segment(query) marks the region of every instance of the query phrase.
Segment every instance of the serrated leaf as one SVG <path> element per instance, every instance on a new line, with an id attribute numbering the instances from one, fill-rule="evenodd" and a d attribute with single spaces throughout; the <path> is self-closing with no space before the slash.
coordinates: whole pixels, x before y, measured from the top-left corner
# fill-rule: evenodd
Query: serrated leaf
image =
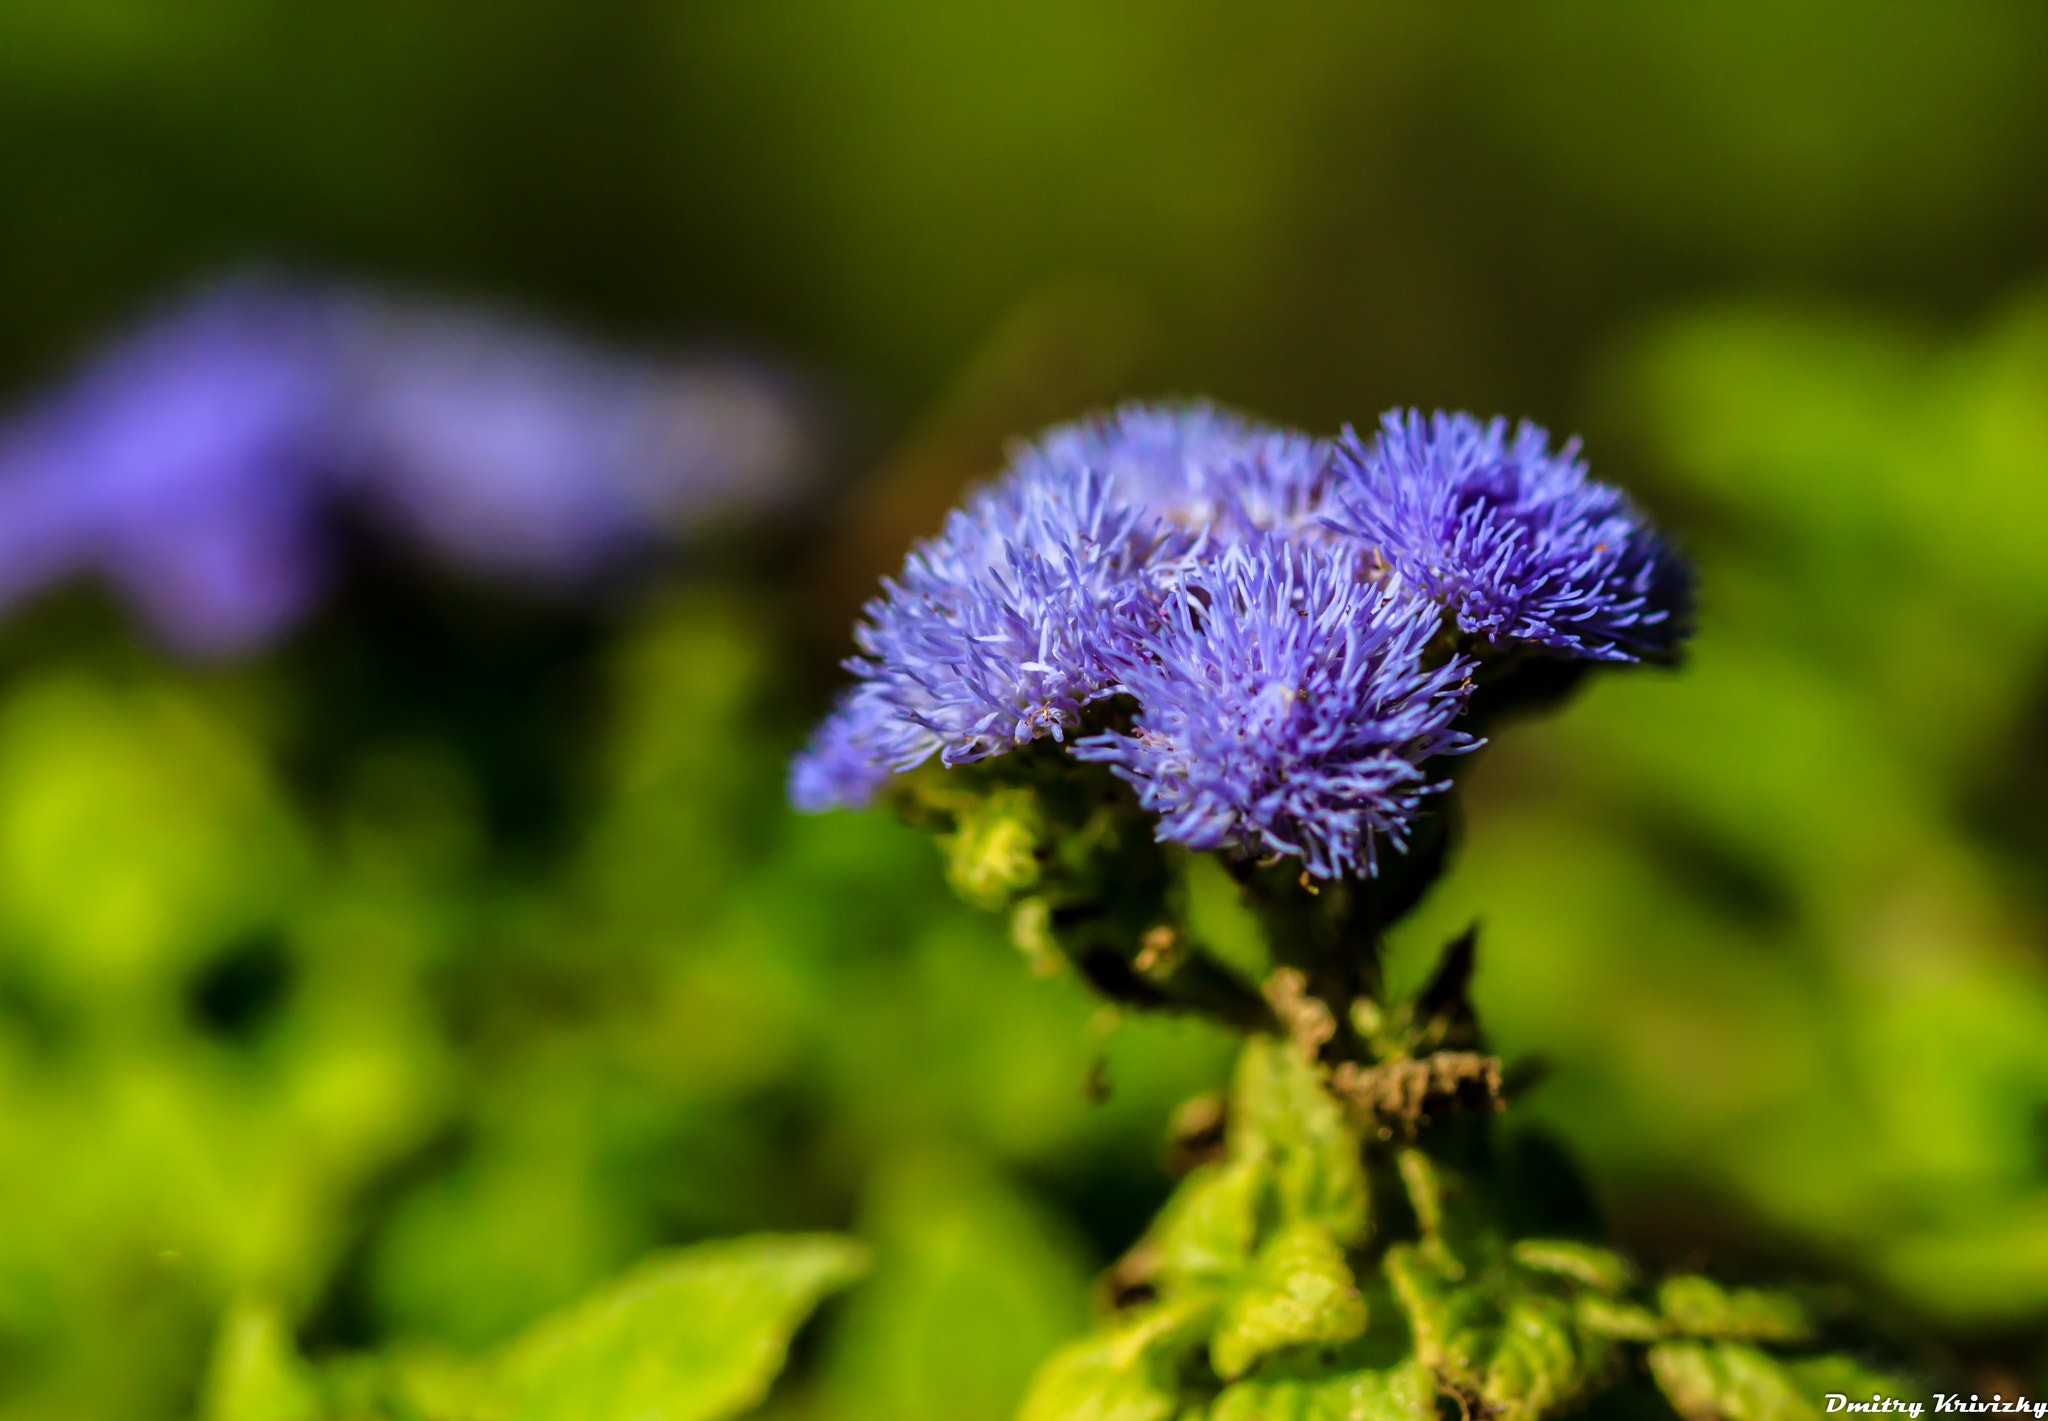
<path id="1" fill-rule="evenodd" d="M 1571 1279 L 1605 1294 L 1618 1294 L 1634 1280 L 1636 1270 L 1628 1260 L 1611 1250 L 1570 1240 L 1524 1239 L 1512 1245 L 1511 1258 L 1522 1267 Z"/>
<path id="2" fill-rule="evenodd" d="M 1480 1389 L 1480 1398 L 1498 1421 L 1529 1421 L 1552 1412 L 1584 1392 L 1607 1360 L 1608 1349 L 1603 1341 L 1582 1341 L 1574 1327 L 1571 1308 L 1560 1299 L 1524 1293 L 1509 1300 Z"/>
<path id="3" fill-rule="evenodd" d="M 1582 1331 L 1592 1335 L 1632 1341 L 1651 1341 L 1663 1337 L 1665 1330 L 1662 1321 L 1651 1311 L 1635 1304 L 1595 1295 L 1582 1295 L 1575 1300 L 1576 1321 Z"/>
<path id="4" fill-rule="evenodd" d="M 1494 1416 L 1522 1421 L 1552 1413 L 1582 1395 L 1608 1366 L 1613 1348 L 1608 1336 L 1578 1328 L 1574 1307 L 1564 1299 L 1518 1286 L 1516 1272 L 1500 1262 L 1484 1270 L 1451 1275 L 1426 1246 L 1403 1244 L 1387 1250 L 1385 1272 L 1408 1321 L 1418 1355 L 1445 1386 L 1479 1397 Z"/>
<path id="5" fill-rule="evenodd" d="M 1689 1421 L 1812 1421 L 1821 1414 L 1818 1406 L 1778 1361 L 1753 1347 L 1739 1343 L 1682 1341 L 1660 1343 L 1650 1348 L 1647 1358 L 1652 1374 L 1674 1408 Z"/>
<path id="6" fill-rule="evenodd" d="M 1483 1383 L 1483 1369 L 1492 1351 L 1490 1333 L 1500 1322 L 1499 1308 L 1485 1290 L 1447 1276 L 1441 1264 L 1417 1245 L 1403 1244 L 1389 1248 L 1382 1265 L 1398 1302 L 1407 1316 L 1418 1356 L 1441 1380 L 1472 1393 Z"/>
<path id="7" fill-rule="evenodd" d="M 1251 1263 L 1261 1201 L 1269 1179 L 1262 1159 L 1240 1158 L 1197 1167 L 1177 1188 L 1148 1235 L 1147 1243 L 1154 1257 L 1161 1281 L 1171 1287 L 1233 1278 Z"/>
<path id="8" fill-rule="evenodd" d="M 1700 1275 L 1679 1275 L 1666 1279 L 1659 1288 L 1658 1301 L 1670 1330 L 1695 1337 L 1774 1342 L 1796 1342 L 1808 1339 L 1813 1331 L 1801 1304 L 1790 1296 L 1750 1289 L 1728 1290 Z"/>
<path id="9" fill-rule="evenodd" d="M 1202 1341 L 1213 1322 L 1221 1299 L 1217 1293 L 1193 1294 L 1127 1313 L 1112 1327 L 1062 1347 L 1038 1370 L 1016 1421 L 1167 1421 L 1179 1411 L 1174 1375 L 1183 1359 Z"/>
<path id="10" fill-rule="evenodd" d="M 1309 1064 L 1290 1045 L 1266 1036 L 1249 1039 L 1240 1059 L 1233 1090 L 1231 1121 L 1233 1157 L 1267 1159 L 1284 1218 L 1314 1220 L 1346 1247 L 1362 1242 L 1369 1228 L 1368 1192 L 1360 1138 Z"/>
<path id="11" fill-rule="evenodd" d="M 791 1335 L 823 1297 L 857 1279 L 868 1267 L 868 1249 L 852 1239 L 819 1235 L 756 1237 L 702 1245 L 656 1258 L 513 1340 L 499 1358 L 499 1375 L 517 1421 L 718 1421 L 758 1404 L 781 1368 Z"/>
<path id="12" fill-rule="evenodd" d="M 313 1376 L 298 1355 L 281 1315 L 272 1307 L 244 1299 L 231 1306 L 217 1334 L 200 1413 L 206 1421 L 314 1421 L 325 1413 Z"/>
<path id="13" fill-rule="evenodd" d="M 1228 1381 L 1239 1377 L 1258 1359 L 1277 1348 L 1305 1343 L 1339 1343 L 1364 1333 L 1367 1322 L 1366 1306 L 1340 1248 L 1326 1228 L 1304 1219 L 1283 1227 L 1263 1248 L 1242 1285 L 1226 1303 L 1211 1341 L 1210 1360 L 1217 1374 Z"/>
<path id="14" fill-rule="evenodd" d="M 1240 1381 L 1225 1388 L 1208 1410 L 1205 1421 L 1435 1421 L 1437 1388 L 1427 1368 L 1415 1358 L 1389 1368 L 1364 1370 L 1314 1380 Z"/>

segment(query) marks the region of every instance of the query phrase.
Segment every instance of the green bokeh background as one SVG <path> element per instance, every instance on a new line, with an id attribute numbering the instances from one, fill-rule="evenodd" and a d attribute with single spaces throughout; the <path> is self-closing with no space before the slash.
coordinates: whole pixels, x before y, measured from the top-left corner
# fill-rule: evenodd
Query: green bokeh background
<path id="1" fill-rule="evenodd" d="M 518 305 L 627 342 L 729 341 L 780 354 L 836 382 L 850 411 L 841 490 L 793 532 L 728 534 L 634 597 L 566 610 L 391 568 L 365 570 L 313 628 L 254 662 L 195 670 L 164 662 L 88 589 L 45 601 L 0 629 L 0 1416 L 145 1418 L 189 1413 L 220 1312 L 237 1295 L 278 1299 L 314 1352 L 412 1340 L 481 1347 L 657 1246 L 760 1229 L 854 1228 L 879 1245 L 879 1272 L 822 1317 L 768 1410 L 783 1418 L 998 1421 L 1043 1352 L 1086 1323 L 1094 1272 L 1132 1239 L 1169 1184 L 1160 1144 L 1173 1105 L 1220 1082 L 1230 1043 L 1195 1025 L 1107 1016 L 1071 981 L 1030 976 L 997 923 L 951 900 L 929 844 L 876 816 L 795 817 L 780 805 L 781 764 L 828 688 L 856 592 L 1020 431 L 1130 393 L 1198 392 L 1323 430 L 1399 403 L 1511 410 L 1584 435 L 1595 469 L 1637 492 L 1698 557 L 1703 615 L 1691 666 L 1598 682 L 1557 720 L 1505 733 L 1474 774 L 1464 850 L 1397 946 L 1398 977 L 1474 916 L 1486 926 L 1479 998 L 1506 1053 L 1544 1052 L 1555 1070 L 1519 1115 L 1573 1153 L 1616 1233 L 1648 1257 L 1833 1279 L 1893 1330 L 1987 1388 L 2048 1380 L 2048 287 L 2048 10 L 2021 3 L 1129 4 L 569 3 L 14 0 L 0 8 L 0 380 L 23 392 L 164 289 L 249 257 Z"/>

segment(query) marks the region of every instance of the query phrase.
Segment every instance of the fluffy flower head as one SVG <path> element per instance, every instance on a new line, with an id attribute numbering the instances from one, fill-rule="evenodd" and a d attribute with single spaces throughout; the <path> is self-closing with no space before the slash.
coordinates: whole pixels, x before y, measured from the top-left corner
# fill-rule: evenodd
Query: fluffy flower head
<path id="1" fill-rule="evenodd" d="M 1374 870 L 1377 835 L 1400 846 L 1424 796 L 1443 787 L 1429 782 L 1420 762 L 1474 747 L 1474 738 L 1451 727 L 1464 705 L 1469 664 L 1455 659 L 1426 669 L 1422 654 L 1439 625 L 1440 611 L 1393 580 L 1370 580 L 1357 549 L 1264 534 L 1246 539 L 1180 579 L 1153 627 L 1122 651 L 1119 689 L 1138 703 L 1132 732 L 1089 736 L 1075 747 L 1077 757 L 1107 764 L 1138 791 L 1142 805 L 1160 815 L 1158 835 L 1196 847 L 1299 856 L 1308 872 L 1324 878 Z"/>
<path id="2" fill-rule="evenodd" d="M 1524 421 L 1511 434 L 1504 418 L 1482 423 L 1467 414 L 1390 412 L 1370 446 L 1348 431 L 1337 449 L 1344 511 L 1332 524 L 1364 541 L 1416 588 L 1451 612 L 1462 630 L 1497 643 L 1527 643 L 1578 659 L 1629 661 L 1670 653 L 1683 635 L 1689 590 L 1685 566 L 1618 490 L 1590 479 L 1574 440 L 1553 453 L 1545 430 Z"/>
<path id="3" fill-rule="evenodd" d="M 1047 735 L 1062 740 L 1085 706 L 1109 694 L 1114 677 L 1104 654 L 1152 616 L 1164 575 L 1184 558 L 1198 539 L 1112 493 L 1109 477 L 1089 468 L 1053 471 L 1029 461 L 951 515 L 941 534 L 914 547 L 899 578 L 887 582 L 854 635 L 863 655 L 847 663 L 859 678 L 792 769 L 791 795 L 800 809 L 821 809 L 864 802 L 888 776 L 938 755 L 948 766 L 986 758 Z"/>

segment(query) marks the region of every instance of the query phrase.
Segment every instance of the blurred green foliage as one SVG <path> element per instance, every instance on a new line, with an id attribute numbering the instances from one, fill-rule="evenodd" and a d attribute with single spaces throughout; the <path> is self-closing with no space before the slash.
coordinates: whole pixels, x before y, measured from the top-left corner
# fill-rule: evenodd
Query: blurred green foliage
<path id="1" fill-rule="evenodd" d="M 1413 940 L 1478 913 L 1490 921 L 1495 952 L 1479 995 L 1505 1039 L 1556 1054 L 1563 1069 L 1537 1110 L 1562 1124 L 1644 1229 L 1678 1240 L 1712 1225 L 1779 1235 L 1771 1247 L 1802 1253 L 1952 1326 L 2033 1329 L 2048 1312 L 2048 966 L 2042 951 L 2041 781 L 2048 574 L 2037 540 L 2048 504 L 2048 307 L 2028 297 L 1967 338 L 1949 341 L 1836 315 L 1725 307 L 1659 323 L 1617 358 L 1607 396 L 1657 470 L 1658 491 L 1690 508 L 1705 604 L 1694 663 L 1676 676 L 1599 685 L 1558 724 L 1506 738 L 1480 777 L 1466 853 Z"/>
<path id="2" fill-rule="evenodd" d="M 1653 1261 L 1801 1269 L 1846 1282 L 1985 1381 L 2048 1387 L 2048 560 L 2048 307 L 2027 294 L 2048 202 L 2048 12 L 2022 3 L 1464 6 L 676 5 L 654 1 L 299 5 L 280 0 L 17 0 L 0 8 L 1 370 L 21 389 L 141 298 L 251 252 L 522 301 L 650 340 L 719 331 L 816 361 L 870 399 L 877 439 L 924 453 L 959 368 L 1073 388 L 986 354 L 1049 291 L 1104 308 L 1120 388 L 1197 390 L 1322 428 L 1399 401 L 1510 409 L 1588 432 L 1595 469 L 1640 491 L 1700 556 L 1703 631 L 1685 671 L 1596 684 L 1554 724 L 1510 731 L 1473 766 L 1470 827 L 1455 870 L 1402 937 L 1411 978 L 1450 931 L 1485 918 L 1479 1001 L 1503 1045 L 1556 1063 L 1527 1113 L 1576 1154 L 1623 1239 Z M 660 1247 L 764 1230 L 853 1230 L 876 1245 L 874 1272 L 803 1337 L 767 1415 L 1007 1418 L 1037 1361 L 1085 1324 L 1092 1273 L 1131 1242 L 1170 1188 L 1159 1145 L 1173 1105 L 1224 1080 L 1228 1043 L 1190 1024 L 1106 1018 L 1074 981 L 1033 977 L 996 922 L 955 901 L 931 845 L 877 815 L 799 819 L 780 808 L 781 764 L 830 674 L 804 569 L 835 557 L 830 518 L 798 549 L 734 546 L 650 597 L 573 616 L 375 577 L 279 656 L 231 671 L 165 668 L 76 599 L 40 608 L 0 641 L 0 1417 L 185 1415 L 237 1336 L 323 1358 L 386 1345 L 483 1353 Z M 994 459 L 1005 407 L 1043 412 L 1044 393 L 983 382 L 977 436 L 919 476 L 957 482 Z M 1195 903 L 1230 948 L 1233 903 Z"/>

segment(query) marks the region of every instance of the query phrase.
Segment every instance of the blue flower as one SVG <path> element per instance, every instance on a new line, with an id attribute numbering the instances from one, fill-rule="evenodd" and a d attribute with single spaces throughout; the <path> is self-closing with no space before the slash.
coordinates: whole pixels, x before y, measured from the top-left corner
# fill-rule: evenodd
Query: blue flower
<path id="1" fill-rule="evenodd" d="M 1330 443 L 1299 432 L 1262 426 L 1200 401 L 1184 405 L 1129 405 L 1108 416 L 1054 428 L 1019 456 L 1019 467 L 1031 477 L 1067 479 L 1084 469 L 1106 474 L 1115 497 L 1149 510 L 1171 523 L 1227 540 L 1252 529 L 1277 528 L 1302 536 L 1318 536 L 1322 519 L 1337 510 L 1333 498 L 1338 482 Z"/>
<path id="2" fill-rule="evenodd" d="M 864 802 L 890 773 L 914 767 L 935 754 L 949 767 L 999 754 L 1045 736 L 1062 740 L 1087 705 L 1109 694 L 1114 675 L 1104 654 L 1155 617 L 1165 572 L 1183 560 L 1200 539 L 1113 495 L 1108 476 L 1090 469 L 1056 469 L 1029 460 L 950 516 L 942 534 L 915 547 L 901 572 L 869 606 L 854 639 L 864 655 L 847 662 L 861 681 L 840 703 L 794 768 L 790 791 L 799 808 L 818 809 Z"/>
<path id="3" fill-rule="evenodd" d="M 1451 726 L 1464 708 L 1472 662 L 1455 658 L 1430 667 L 1423 656 L 1441 621 L 1438 607 L 1409 593 L 1398 578 L 1375 579 L 1359 549 L 1269 535 L 1251 536 L 1179 577 L 1155 627 L 1118 651 L 1118 691 L 1137 703 L 1131 732 L 1109 731 L 1077 742 L 1075 756 L 1109 765 L 1159 817 L 1158 836 L 1197 848 L 1298 856 L 1308 873 L 1325 878 L 1376 871 L 1376 839 L 1382 835 L 1399 849 L 1426 796 L 1442 789 L 1420 766 L 1433 756 L 1470 750 L 1479 742 Z"/>
<path id="4" fill-rule="evenodd" d="M 1157 622 L 1166 590 L 1177 571 L 1241 534 L 1266 525 L 1316 530 L 1333 483 L 1327 448 L 1304 436 L 1270 430 L 1201 404 L 1182 406 L 1132 406 L 1106 417 L 1057 428 L 1017 453 L 1008 472 L 951 515 L 941 534 L 914 547 L 901 574 L 868 607 L 854 638 L 862 654 L 847 665 L 861 680 L 840 702 L 791 771 L 791 800 L 807 810 L 863 804 L 887 778 L 937 755 L 949 767 L 999 754 L 1045 736 L 1064 741 L 1087 706 L 1111 694 L 1117 675 L 1110 656 Z"/>
<path id="5" fill-rule="evenodd" d="M 1628 661 L 1669 654 L 1684 635 L 1690 588 L 1686 566 L 1617 490 L 1589 479 L 1575 440 L 1553 454 L 1544 430 L 1525 421 L 1510 436 L 1505 419 L 1482 423 L 1467 414 L 1389 413 L 1369 447 L 1347 430 L 1338 451 L 1344 512 L 1332 524 L 1360 538 L 1417 590 L 1450 610 L 1461 630 L 1498 644 L 1527 643 L 1578 659 Z"/>

